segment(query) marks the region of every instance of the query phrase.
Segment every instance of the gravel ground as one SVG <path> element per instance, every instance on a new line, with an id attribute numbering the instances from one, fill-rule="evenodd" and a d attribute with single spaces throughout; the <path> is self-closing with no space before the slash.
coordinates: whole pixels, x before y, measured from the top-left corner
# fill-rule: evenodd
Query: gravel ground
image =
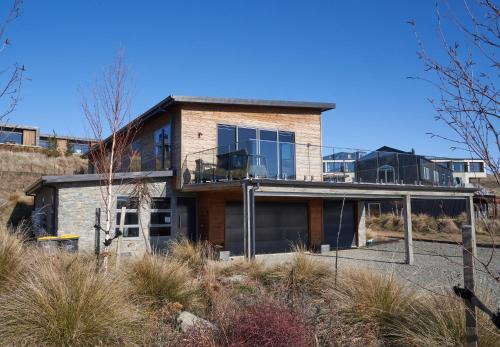
<path id="1" fill-rule="evenodd" d="M 398 241 L 375 245 L 364 248 L 343 250 L 339 252 L 339 272 L 342 268 L 359 266 L 372 268 L 384 272 L 393 272 L 404 281 L 417 288 L 432 290 L 450 289 L 456 284 L 463 286 L 462 249 L 459 245 L 414 241 L 414 265 L 404 264 L 405 255 L 404 248 L 404 241 Z M 500 284 L 494 281 L 491 276 L 481 271 L 481 266 L 477 265 L 477 277 L 476 281 L 478 288 L 486 288 L 492 302 L 500 308 Z M 289 260 L 293 255 L 289 253 L 283 254 L 257 255 L 257 259 L 268 263 L 274 263 Z M 500 271 L 500 249 L 494 250 L 490 270 Z M 477 248 L 478 258 L 484 261 L 488 260 L 493 252 L 492 248 Z M 335 266 L 335 251 L 325 255 L 319 254 L 311 255 L 318 259 L 328 262 Z"/>

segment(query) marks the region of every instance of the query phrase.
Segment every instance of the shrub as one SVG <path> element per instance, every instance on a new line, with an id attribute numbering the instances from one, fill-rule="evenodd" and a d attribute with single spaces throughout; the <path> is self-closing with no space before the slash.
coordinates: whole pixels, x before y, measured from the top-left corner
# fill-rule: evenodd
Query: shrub
<path id="1" fill-rule="evenodd" d="M 184 307 L 189 309 L 198 308 L 200 304 L 200 288 L 193 278 L 193 274 L 189 267 L 184 263 L 161 256 L 155 255 L 146 255 L 142 259 L 133 261 L 129 264 L 128 277 L 132 285 L 135 296 L 152 304 L 158 306 L 164 305 L 168 303 L 179 303 Z"/>
<path id="2" fill-rule="evenodd" d="M 239 307 L 233 307 L 231 311 L 224 317 L 220 317 L 218 321 L 218 330 L 214 331 L 208 331 L 205 329 L 193 329 L 187 333 L 183 340 L 179 345 L 188 346 L 252 346 L 273 347 L 290 346 L 305 347 L 314 345 L 314 337 L 312 332 L 312 328 L 308 326 L 300 313 L 291 310 L 276 303 L 263 302 L 251 306 Z"/>
<path id="3" fill-rule="evenodd" d="M 19 234 L 12 233 L 4 228 L 0 228 L 0 291 L 9 285 L 13 279 L 17 278 L 23 267 L 25 259 L 25 250 L 23 247 L 23 242 Z"/>
<path id="4" fill-rule="evenodd" d="M 23 344 L 41 346 L 83 346 L 106 345 L 134 345 L 137 338 L 136 334 L 141 325 L 139 313 L 127 298 L 126 288 L 123 282 L 113 276 L 96 273 L 93 264 L 78 257 L 61 254 L 53 258 L 41 256 L 34 262 L 33 269 L 19 278 L 14 289 L 5 293 L 0 296 L 0 340 L 7 345 L 17 345 L 21 340 Z"/>

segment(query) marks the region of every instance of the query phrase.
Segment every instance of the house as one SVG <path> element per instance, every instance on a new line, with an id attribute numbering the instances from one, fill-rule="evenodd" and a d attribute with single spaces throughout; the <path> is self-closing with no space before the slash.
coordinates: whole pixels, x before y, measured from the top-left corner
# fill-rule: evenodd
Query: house
<path id="1" fill-rule="evenodd" d="M 480 180 L 486 178 L 487 174 L 485 169 L 485 165 L 484 161 L 480 159 L 452 158 L 437 158 L 429 157 L 428 159 L 445 167 L 453 172 L 453 178 L 456 185 L 468 186 L 480 184 Z"/>
<path id="2" fill-rule="evenodd" d="M 331 247 L 359 247 L 365 245 L 365 202 L 374 199 L 399 199 L 410 212 L 412 200 L 424 198 L 460 199 L 472 207 L 473 188 L 449 186 L 447 180 L 437 180 L 434 185 L 422 185 L 412 179 L 385 179 L 384 184 L 377 180 L 356 183 L 323 181 L 321 120 L 325 112 L 335 109 L 335 103 L 177 96 L 169 96 L 135 119 L 133 124 L 140 124 L 139 131 L 130 146 L 130 154 L 115 177 L 115 195 L 112 215 L 113 229 L 120 219 L 121 208 L 126 207 L 123 252 L 131 255 L 143 253 L 149 247 L 162 251 L 173 238 L 183 236 L 198 240 L 206 240 L 223 250 L 252 257 L 256 253 L 288 251 L 295 242 L 315 248 L 327 243 Z M 103 208 L 98 173 L 74 176 L 45 176 L 26 190 L 28 194 L 34 195 L 37 211 L 47 216 L 45 225 L 46 231 L 55 234 L 76 233 L 81 235 L 79 248 L 91 252 L 99 242 L 94 227 L 96 220 L 103 220 Z M 152 201 L 136 203 L 132 194 L 136 180 L 142 178 L 152 196 Z M 411 242 L 411 213 L 406 214 L 407 263 L 413 262 Z M 90 159 L 91 169 L 97 167 Z"/>
<path id="3" fill-rule="evenodd" d="M 323 180 L 333 182 L 355 182 L 355 166 L 356 160 L 360 159 L 360 158 L 367 153 L 362 151 L 358 151 L 350 152 L 341 151 L 339 152 L 323 156 Z M 332 149 L 333 153 L 334 151 L 333 147 Z M 326 151 L 330 151 L 327 148 Z"/>
<path id="4" fill-rule="evenodd" d="M 454 186 L 453 174 L 451 170 L 444 166 L 433 162 L 421 155 L 416 155 L 414 151 L 407 152 L 386 146 L 384 146 L 374 151 L 367 154 L 356 161 L 356 178 L 358 182 L 394 183 L 399 184 L 433 185 L 446 186 Z"/>
<path id="5" fill-rule="evenodd" d="M 89 147 L 96 143 L 95 139 L 67 136 L 62 136 L 55 134 L 41 134 L 39 128 L 31 126 L 8 124 L 0 125 L 0 144 L 17 145 L 29 146 L 45 148 L 49 148 L 49 144 L 52 140 L 60 153 L 70 152 L 81 155 L 88 151 Z"/>

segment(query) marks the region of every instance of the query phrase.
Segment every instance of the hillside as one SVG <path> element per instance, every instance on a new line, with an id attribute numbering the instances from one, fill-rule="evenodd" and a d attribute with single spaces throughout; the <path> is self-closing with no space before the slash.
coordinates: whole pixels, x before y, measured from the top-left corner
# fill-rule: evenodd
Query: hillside
<path id="1" fill-rule="evenodd" d="M 87 167 L 87 160 L 76 155 L 64 156 L 52 156 L 44 149 L 37 147 L 29 147 L 0 144 L 0 223 L 3 225 L 15 222 L 22 216 L 29 215 L 32 198 L 24 195 L 24 189 L 44 175 L 71 175 L 77 173 L 84 173 Z"/>

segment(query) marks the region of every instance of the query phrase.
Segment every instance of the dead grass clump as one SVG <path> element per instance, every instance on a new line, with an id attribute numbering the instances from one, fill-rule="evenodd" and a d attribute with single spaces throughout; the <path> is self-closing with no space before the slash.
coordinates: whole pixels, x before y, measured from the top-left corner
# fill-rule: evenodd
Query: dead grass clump
<path id="1" fill-rule="evenodd" d="M 4 228 L 0 228 L 0 291 L 8 286 L 19 274 L 22 270 L 24 266 L 26 251 L 23 246 L 22 236 L 20 234 L 11 232 Z"/>
<path id="2" fill-rule="evenodd" d="M 454 220 L 450 218 L 441 218 L 437 220 L 438 226 L 438 231 L 441 232 L 449 234 L 460 234 L 461 232 L 460 228 L 459 228 Z"/>
<path id="3" fill-rule="evenodd" d="M 391 321 L 396 317 L 400 317 L 405 315 L 409 308 L 411 303 L 416 299 L 417 295 L 415 291 L 403 285 L 395 279 L 394 274 L 381 274 L 366 269 L 352 268 L 354 269 L 345 270 L 339 274 L 340 278 L 335 294 L 341 305 L 342 310 L 363 320 L 368 321 L 374 321 L 382 326 Z"/>
<path id="4" fill-rule="evenodd" d="M 25 345 L 48 346 L 83 346 L 106 345 L 135 345 L 140 324 L 140 317 L 137 310 L 129 301 L 126 294 L 126 285 L 116 277 L 95 272 L 94 264 L 75 256 L 61 254 L 56 257 L 42 257 L 33 263 L 33 270 L 24 274 L 15 282 L 17 287 L 0 295 L 0 340 L 7 345 L 17 345 L 21 341 Z"/>
<path id="5" fill-rule="evenodd" d="M 154 306 L 162 306 L 167 304 L 178 303 L 187 309 L 195 309 L 199 308 L 201 300 L 201 292 L 198 283 L 194 280 L 192 271 L 187 264 L 162 256 L 154 255 L 147 255 L 138 260 L 134 260 L 129 264 L 128 277 L 131 284 L 134 295 L 139 299 Z"/>
<path id="6" fill-rule="evenodd" d="M 196 243 L 191 241 L 186 238 L 180 238 L 170 243 L 169 248 L 169 256 L 174 258 L 181 262 L 186 263 L 190 267 L 194 269 L 199 269 L 203 268 L 208 261 L 215 259 L 213 248 L 209 243 L 205 242 L 198 242 Z"/>
<path id="7" fill-rule="evenodd" d="M 405 315 L 393 320 L 389 325 L 391 340 L 395 345 L 416 346 L 423 346 L 427 347 L 442 346 L 450 347 L 464 345 L 466 340 L 464 307 L 462 300 L 456 297 L 451 293 L 444 292 L 440 294 L 424 296 L 415 301 Z M 500 337 L 495 328 L 484 314 L 479 313 L 478 318 L 478 323 L 479 341 L 481 346 L 496 346 Z"/>

